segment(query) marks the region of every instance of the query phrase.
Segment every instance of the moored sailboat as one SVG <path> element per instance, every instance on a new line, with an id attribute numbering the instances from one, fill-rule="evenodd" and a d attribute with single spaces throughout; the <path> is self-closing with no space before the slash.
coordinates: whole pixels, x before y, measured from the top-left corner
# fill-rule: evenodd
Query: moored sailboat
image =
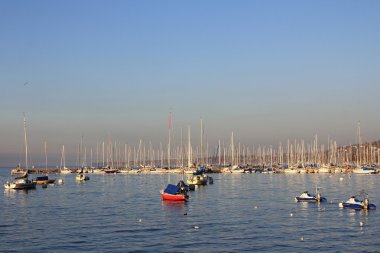
<path id="1" fill-rule="evenodd" d="M 7 181 L 4 185 L 5 189 L 16 189 L 14 190 L 23 189 L 35 189 L 36 187 L 36 182 L 34 182 L 28 179 L 28 173 L 26 172 L 23 176 L 17 177 L 13 180 L 11 181 Z"/>
<path id="2" fill-rule="evenodd" d="M 25 172 L 22 176 L 14 178 L 15 179 L 11 181 L 7 181 L 4 185 L 5 189 L 32 189 L 36 188 L 36 182 L 32 182 L 32 181 L 28 179 L 28 151 L 27 138 L 26 127 L 26 123 L 25 114 L 24 116 L 24 131 L 25 151 Z"/>

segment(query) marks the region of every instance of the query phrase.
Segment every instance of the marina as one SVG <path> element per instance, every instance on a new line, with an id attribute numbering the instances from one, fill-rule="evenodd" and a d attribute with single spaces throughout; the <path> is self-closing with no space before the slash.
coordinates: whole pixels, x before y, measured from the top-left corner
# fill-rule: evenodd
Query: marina
<path id="1" fill-rule="evenodd" d="M 0 1 L 2 31 L 1 50 L 2 117 L 0 130 L 0 252 L 149 252 L 159 253 L 268 252 L 314 253 L 325 252 L 380 252 L 380 147 L 378 107 L 380 88 L 380 32 L 380 1 L 245 1 L 101 1 L 24 1 Z"/>
<path id="2" fill-rule="evenodd" d="M 220 173 L 213 174 L 214 184 L 196 187 L 195 191 L 189 191 L 189 201 L 182 203 L 165 202 L 161 200 L 159 190 L 167 185 L 168 179 L 166 174 L 117 174 L 91 175 L 91 180 L 83 183 L 76 182 L 74 174 L 59 175 L 65 183 L 61 185 L 49 185 L 44 189 L 37 185 L 37 189 L 26 191 L 4 190 L 0 197 L 1 227 L 0 245 L 2 249 L 11 249 L 15 251 L 32 252 L 47 250 L 74 252 L 92 251 L 101 252 L 149 251 L 160 252 L 220 252 L 222 247 L 225 252 L 259 251 L 316 252 L 354 251 L 351 246 L 359 247 L 361 252 L 376 250 L 380 245 L 375 236 L 380 233 L 380 219 L 378 210 L 369 211 L 340 208 L 338 204 L 347 199 L 347 194 L 356 195 L 364 189 L 370 197 L 372 203 L 380 203 L 380 186 L 379 175 L 299 174 L 273 174 L 253 173 L 249 174 Z M 297 203 L 292 199 L 310 186 L 318 185 L 327 201 L 316 203 Z M 0 180 L 4 181 L 9 177 L 10 169 L 0 169 Z M 172 174 L 170 182 L 177 182 L 183 176 Z"/>

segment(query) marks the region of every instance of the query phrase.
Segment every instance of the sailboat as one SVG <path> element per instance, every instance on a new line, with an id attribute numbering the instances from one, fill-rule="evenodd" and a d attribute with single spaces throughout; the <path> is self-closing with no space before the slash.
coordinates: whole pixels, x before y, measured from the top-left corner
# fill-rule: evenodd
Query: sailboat
<path id="1" fill-rule="evenodd" d="M 4 185 L 5 189 L 35 189 L 36 187 L 36 182 L 32 182 L 32 181 L 28 179 L 28 153 L 27 138 L 26 127 L 26 123 L 25 114 L 24 117 L 24 130 L 25 150 L 25 173 L 21 176 L 14 178 L 11 182 L 7 181 Z"/>
<path id="2" fill-rule="evenodd" d="M 63 144 L 62 149 L 61 160 L 60 173 L 63 174 L 68 174 L 72 173 L 72 171 L 66 167 L 65 160 L 65 149 Z"/>
<path id="3" fill-rule="evenodd" d="M 25 174 L 19 177 L 13 178 L 15 179 L 9 182 L 8 180 L 4 185 L 5 189 L 35 189 L 36 187 L 36 182 L 32 182 L 32 181 L 28 179 L 28 174 L 26 171 Z"/>
<path id="4" fill-rule="evenodd" d="M 44 185 L 49 184 L 54 184 L 56 180 L 54 179 L 49 179 L 49 178 L 47 174 L 44 176 L 40 176 L 33 180 L 35 182 L 38 184 Z M 45 152 L 45 169 L 47 172 L 47 155 L 46 144 L 46 140 L 45 142 L 44 148 Z"/>

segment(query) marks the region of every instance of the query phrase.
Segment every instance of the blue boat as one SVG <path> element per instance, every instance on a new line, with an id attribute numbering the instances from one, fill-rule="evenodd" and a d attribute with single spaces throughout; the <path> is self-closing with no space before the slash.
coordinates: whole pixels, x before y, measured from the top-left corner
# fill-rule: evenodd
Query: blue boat
<path id="1" fill-rule="evenodd" d="M 35 181 L 34 179 L 33 181 L 37 184 L 54 184 L 56 180 L 54 179 L 49 179 L 48 176 L 39 176 L 41 177 L 36 177 Z"/>
<path id="2" fill-rule="evenodd" d="M 364 201 L 359 200 L 354 196 L 353 195 L 350 199 L 344 202 L 340 202 L 339 205 L 339 207 L 343 208 L 347 208 L 358 209 L 372 210 L 376 209 L 376 205 L 372 203 L 369 203 L 369 201 L 368 197 L 366 197 L 362 200 Z"/>
<path id="3" fill-rule="evenodd" d="M 322 202 L 326 201 L 326 198 L 321 196 L 322 195 L 318 192 L 314 195 L 309 194 L 308 191 L 305 191 L 305 192 L 300 195 L 301 196 L 295 197 L 295 201 L 298 202 Z"/>

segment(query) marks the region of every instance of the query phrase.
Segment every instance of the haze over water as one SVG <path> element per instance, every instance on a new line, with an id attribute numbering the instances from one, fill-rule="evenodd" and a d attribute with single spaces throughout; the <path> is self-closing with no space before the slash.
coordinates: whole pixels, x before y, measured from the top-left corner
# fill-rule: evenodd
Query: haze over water
<path id="1" fill-rule="evenodd" d="M 285 147 L 288 140 L 294 144 L 294 155 L 299 144 L 311 147 L 318 136 L 318 149 L 322 153 L 335 140 L 334 150 L 344 145 L 378 140 L 380 121 L 378 114 L 380 87 L 380 1 L 282 1 L 278 0 L 198 1 L 118 1 L 87 0 L 75 1 L 16 0 L 0 2 L 0 91 L 0 180 L 2 184 L 11 178 L 10 171 L 18 164 L 25 165 L 25 139 L 28 144 L 28 165 L 53 168 L 60 166 L 64 145 L 67 167 L 75 167 L 101 160 L 103 144 L 107 159 L 124 160 L 123 148 L 127 145 L 135 159 L 151 147 L 158 159 L 158 151 L 168 151 L 168 125 L 171 126 L 171 154 L 174 161 L 182 139 L 187 142 L 187 128 L 191 128 L 191 146 L 196 160 L 202 145 L 204 158 L 215 156 L 219 141 L 228 149 L 233 131 L 237 151 L 239 147 L 261 147 L 267 155 L 281 143 Z M 376 252 L 380 247 L 378 237 L 380 230 L 379 210 L 366 212 L 340 209 L 337 204 L 364 190 L 368 193 L 371 202 L 380 205 L 379 175 L 319 174 L 271 175 L 253 174 L 214 174 L 214 184 L 201 187 L 190 193 L 190 202 L 182 204 L 168 204 L 161 201 L 159 192 L 168 182 L 175 183 L 182 176 L 128 174 L 124 175 L 104 175 L 90 174 L 90 182 L 76 183 L 74 174 L 56 176 L 63 178 L 64 184 L 24 192 L 4 190 L 0 197 L 0 252 L 229 252 Z M 292 199 L 306 190 L 312 192 L 317 185 L 329 202 L 320 205 L 295 203 Z M 379 150 L 366 146 L 358 157 L 368 157 L 379 164 Z M 27 139 L 24 135 L 23 113 L 26 117 Z M 351 157 L 355 157 L 356 145 L 350 148 Z M 168 112 L 174 119 L 168 124 Z M 361 136 L 357 131 L 359 121 L 361 126 Z"/>
<path id="2" fill-rule="evenodd" d="M 294 1 L 199 1 L 183 2 L 161 1 L 114 1 L 110 3 L 103 1 L 1 1 L 0 6 L 0 28 L 2 32 L 0 70 L 0 84 L 2 88 L 0 134 L 0 161 L 2 165 L 13 166 L 23 159 L 23 130 L 22 113 L 26 112 L 30 151 L 35 160 L 43 160 L 44 142 L 53 165 L 59 163 L 61 147 L 65 144 L 68 163 L 75 164 L 78 147 L 82 136 L 88 152 L 96 149 L 96 143 L 111 141 L 137 147 L 141 138 L 148 146 L 150 140 L 155 147 L 167 144 L 167 113 L 173 111 L 173 147 L 180 142 L 180 130 L 191 126 L 194 145 L 199 145 L 200 117 L 204 120 L 205 138 L 214 147 L 219 139 L 227 141 L 234 130 L 236 142 L 246 145 L 276 145 L 289 139 L 311 141 L 317 133 L 323 143 L 330 137 L 342 145 L 355 142 L 357 121 L 362 123 L 363 141 L 377 140 L 379 121 L 377 110 L 379 88 L 379 1 L 320 1 L 316 2 Z"/>

